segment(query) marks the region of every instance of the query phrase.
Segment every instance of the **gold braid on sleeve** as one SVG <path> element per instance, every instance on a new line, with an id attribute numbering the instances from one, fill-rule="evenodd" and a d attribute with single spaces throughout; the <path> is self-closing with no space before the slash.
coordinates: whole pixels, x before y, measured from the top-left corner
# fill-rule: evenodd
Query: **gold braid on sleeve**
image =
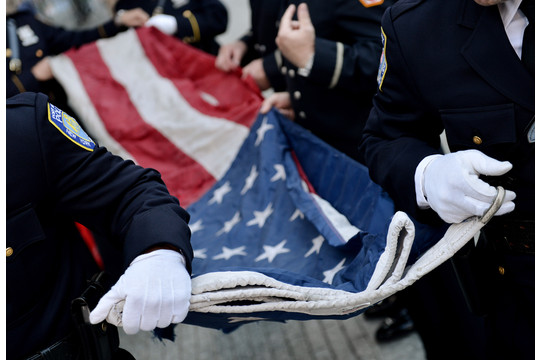
<path id="1" fill-rule="evenodd" d="M 185 10 L 183 13 L 183 16 L 188 19 L 191 25 L 193 33 L 193 37 L 184 37 L 183 40 L 184 41 L 188 43 L 192 43 L 199 42 L 201 38 L 200 33 L 200 29 L 197 21 L 193 13 L 189 10 Z"/>

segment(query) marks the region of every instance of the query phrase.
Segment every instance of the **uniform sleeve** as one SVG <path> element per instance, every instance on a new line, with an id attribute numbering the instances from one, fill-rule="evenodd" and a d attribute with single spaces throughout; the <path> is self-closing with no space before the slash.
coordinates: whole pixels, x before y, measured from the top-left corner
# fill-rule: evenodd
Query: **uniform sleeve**
<path id="1" fill-rule="evenodd" d="M 191 0 L 189 5 L 172 15 L 176 17 L 178 28 L 176 35 L 179 39 L 184 40 L 190 43 L 195 43 L 199 42 L 203 39 L 212 39 L 226 31 L 228 20 L 228 15 L 227 10 L 223 4 L 217 0 Z"/>
<path id="2" fill-rule="evenodd" d="M 163 244 L 169 244 L 181 249 L 186 259 L 189 272 L 193 253 L 190 243 L 189 216 L 179 204 L 178 199 L 170 195 L 157 171 L 143 168 L 112 154 L 102 147 L 96 146 L 92 149 L 91 140 L 85 142 L 72 136 L 68 136 L 68 132 L 58 127 L 51 119 L 51 110 L 45 97 L 41 97 L 38 106 L 36 122 L 41 145 L 46 172 L 46 181 L 58 212 L 86 226 L 90 229 L 123 246 L 125 267 L 137 256 L 152 246 Z M 67 127 L 79 130 L 75 122 L 71 121 L 68 116 Z M 82 131 L 81 138 L 87 137 Z"/>
<path id="3" fill-rule="evenodd" d="M 397 209 L 405 211 L 414 216 L 420 216 L 416 203 L 414 180 L 414 174 L 417 166 L 424 157 L 438 153 L 440 148 L 439 137 L 442 127 L 436 119 L 433 110 L 424 105 L 422 97 L 415 85 L 414 76 L 419 74 L 412 74 L 407 66 L 400 49 L 408 44 L 400 42 L 390 16 L 391 11 L 386 11 L 382 21 L 382 35 L 383 50 L 378 73 L 378 90 L 373 101 L 373 106 L 365 128 L 360 150 L 373 180 L 379 184 L 390 194 L 394 201 Z"/>
<path id="4" fill-rule="evenodd" d="M 329 88 L 340 88 L 350 90 L 354 92 L 366 91 L 375 91 L 375 80 L 381 51 L 380 30 L 380 20 L 384 11 L 383 6 L 376 6 L 368 8 L 363 7 L 356 1 L 338 1 L 334 11 L 334 23 L 342 41 L 335 41 L 326 37 L 317 37 L 315 43 L 315 55 L 313 65 L 308 79 Z"/>
<path id="5" fill-rule="evenodd" d="M 46 38 L 46 42 L 50 48 L 50 54 L 59 54 L 68 50 L 74 47 L 79 47 L 85 44 L 104 38 L 110 37 L 115 35 L 121 31 L 127 29 L 124 27 L 118 27 L 115 25 L 113 19 L 103 24 L 91 29 L 78 31 L 71 31 L 58 27 L 50 26 L 39 21 L 41 27 L 40 32 Z"/>
<path id="6" fill-rule="evenodd" d="M 263 67 L 266 75 L 274 91 L 285 91 L 287 88 L 286 79 L 281 72 L 282 62 L 283 64 L 283 58 L 281 53 L 279 50 L 275 50 L 275 51 L 263 57 Z"/>

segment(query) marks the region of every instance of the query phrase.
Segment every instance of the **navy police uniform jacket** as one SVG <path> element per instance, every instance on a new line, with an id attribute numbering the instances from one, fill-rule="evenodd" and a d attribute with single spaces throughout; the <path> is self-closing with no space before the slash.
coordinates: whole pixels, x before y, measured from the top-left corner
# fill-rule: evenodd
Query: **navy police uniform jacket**
<path id="1" fill-rule="evenodd" d="M 367 7 L 357 0 L 344 0 L 322 1 L 317 0 L 299 1 L 293 0 L 282 3 L 277 23 L 268 26 L 276 26 L 288 5 L 306 2 L 316 33 L 314 62 L 311 71 L 307 77 L 300 75 L 297 68 L 278 52 L 265 61 L 265 72 L 272 74 L 276 68 L 285 82 L 285 86 L 290 95 L 295 114 L 295 122 L 309 130 L 326 142 L 352 157 L 358 159 L 358 148 L 363 128 L 371 107 L 371 100 L 376 91 L 376 77 L 381 52 L 380 23 L 384 10 L 395 2 L 390 0 L 372 2 L 375 6 Z M 278 7 L 279 5 L 268 2 L 268 6 Z"/>
<path id="2" fill-rule="evenodd" d="M 414 176 L 416 167 L 424 157 L 441 152 L 439 135 L 444 129 L 451 152 L 473 148 L 501 161 L 509 160 L 514 166 L 508 175 L 486 180 L 493 185 L 500 185 L 517 193 L 515 210 L 507 216 L 533 220 L 534 204 L 534 79 L 526 69 L 508 40 L 497 6 L 481 7 L 471 0 L 401 0 L 384 15 L 382 23 L 383 54 L 378 76 L 379 88 L 374 100 L 374 106 L 367 123 L 361 149 L 372 178 L 390 193 L 398 208 L 416 217 L 428 216 L 433 221 L 433 210 L 418 210 L 415 197 Z"/>
<path id="3" fill-rule="evenodd" d="M 281 73 L 280 66 L 282 63 L 282 56 L 278 49 L 275 41 L 278 31 L 281 18 L 288 4 L 288 1 L 282 0 L 250 0 L 251 18 L 251 28 L 240 40 L 246 44 L 248 50 L 242 60 L 242 66 L 246 65 L 251 61 L 255 59 L 262 58 L 265 73 L 274 91 L 286 91 L 286 86 L 285 79 Z"/>
<path id="4" fill-rule="evenodd" d="M 123 248 L 124 268 L 137 256 L 153 246 L 168 244 L 180 249 L 184 254 L 189 272 L 193 255 L 190 243 L 189 216 L 179 205 L 178 200 L 169 194 L 157 171 L 140 167 L 129 161 L 125 161 L 97 145 L 84 132 L 73 118 L 49 103 L 45 95 L 26 92 L 7 100 L 6 127 L 6 247 L 7 278 L 6 289 L 7 355 L 11 360 L 27 356 L 52 344 L 68 334 L 70 323 L 70 302 L 81 294 L 86 286 L 86 281 L 98 270 L 86 246 L 74 230 L 74 221 L 84 225 L 94 232 L 107 238 L 116 246 Z"/>
<path id="5" fill-rule="evenodd" d="M 215 39 L 216 36 L 225 32 L 227 27 L 228 19 L 227 8 L 218 0 L 163 0 L 162 14 L 174 16 L 177 21 L 177 31 L 174 36 L 206 52 L 216 55 L 219 48 L 219 46 Z M 160 2 L 159 0 L 119 0 L 115 6 L 115 10 L 141 8 L 151 16 L 153 15 Z"/>
<path id="6" fill-rule="evenodd" d="M 31 68 L 46 56 L 56 55 L 66 51 L 73 47 L 77 47 L 101 38 L 113 36 L 125 28 L 116 26 L 112 20 L 96 28 L 80 31 L 69 31 L 62 28 L 49 25 L 39 20 L 31 10 L 22 10 L 6 17 L 6 22 L 14 20 L 16 25 L 17 43 L 11 44 L 9 38 L 9 30 L 6 30 L 7 39 L 6 62 L 6 81 L 7 85 L 6 94 L 7 98 L 26 91 L 47 93 L 50 97 L 51 101 L 55 101 L 54 95 L 61 96 L 50 93 L 50 89 L 57 90 L 58 85 L 54 80 L 43 83 L 35 79 L 31 72 Z M 22 65 L 20 74 L 10 70 L 9 64 L 14 52 L 17 46 Z"/>

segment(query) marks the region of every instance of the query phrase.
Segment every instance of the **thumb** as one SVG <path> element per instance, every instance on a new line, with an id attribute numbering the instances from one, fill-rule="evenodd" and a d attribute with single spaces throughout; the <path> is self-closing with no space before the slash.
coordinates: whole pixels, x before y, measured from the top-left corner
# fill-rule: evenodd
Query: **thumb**
<path id="1" fill-rule="evenodd" d="M 297 17 L 300 24 L 300 27 L 308 25 L 311 26 L 312 24 L 307 4 L 306 3 L 302 3 L 298 6 L 297 13 Z"/>
<path id="2" fill-rule="evenodd" d="M 106 319 L 110 311 L 113 307 L 115 303 L 116 303 L 123 299 L 116 295 L 116 292 L 112 289 L 104 295 L 99 301 L 97 305 L 91 313 L 89 319 L 92 324 L 96 324 L 101 322 Z"/>
<path id="3" fill-rule="evenodd" d="M 476 151 L 471 153 L 471 159 L 470 157 L 471 164 L 476 171 L 480 174 L 488 175 L 493 176 L 498 176 L 502 175 L 506 173 L 512 169 L 512 164 L 507 161 L 499 161 L 488 156 L 478 151 Z"/>

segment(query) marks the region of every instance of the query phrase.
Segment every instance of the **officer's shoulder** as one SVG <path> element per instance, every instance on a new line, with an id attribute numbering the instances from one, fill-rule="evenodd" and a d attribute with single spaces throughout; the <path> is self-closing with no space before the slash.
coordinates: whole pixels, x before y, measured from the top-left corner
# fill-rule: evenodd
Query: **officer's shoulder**
<path id="1" fill-rule="evenodd" d="M 39 93 L 27 92 L 23 92 L 25 93 L 18 94 L 7 99 L 6 100 L 6 106 L 8 107 L 27 106 L 31 106 L 35 107 L 39 105 L 45 105 L 47 101 L 47 96 L 43 94 Z"/>
<path id="2" fill-rule="evenodd" d="M 399 0 L 391 7 L 390 12 L 391 20 L 394 21 L 399 17 L 406 13 L 415 8 L 426 1 L 427 0 Z"/>

